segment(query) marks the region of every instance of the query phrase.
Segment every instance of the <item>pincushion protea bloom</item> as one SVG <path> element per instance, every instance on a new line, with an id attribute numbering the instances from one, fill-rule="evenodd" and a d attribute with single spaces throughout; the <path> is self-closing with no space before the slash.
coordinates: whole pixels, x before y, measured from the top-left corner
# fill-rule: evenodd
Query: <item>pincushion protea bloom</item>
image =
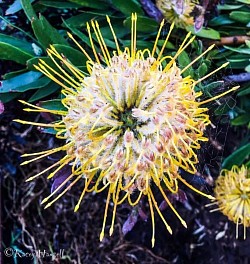
<path id="1" fill-rule="evenodd" d="M 97 22 L 92 21 L 91 25 L 100 48 L 94 44 L 90 25 L 86 24 L 93 53 L 93 57 L 83 49 L 70 33 L 69 36 L 81 50 L 88 59 L 87 66 L 88 74 L 84 73 L 73 65 L 52 46 L 48 50 L 48 54 L 58 68 L 58 72 L 42 60 L 34 67 L 63 87 L 62 94 L 66 97 L 61 101 L 67 110 L 63 111 L 49 110 L 23 102 L 31 107 L 25 111 L 49 112 L 61 116 L 60 121 L 49 124 L 30 122 L 17 120 L 22 123 L 54 128 L 57 132 L 57 137 L 66 140 L 66 145 L 38 153 L 24 154 L 25 157 L 32 156 L 36 157 L 23 163 L 26 164 L 59 151 L 66 151 L 65 156 L 59 161 L 43 171 L 27 180 L 31 180 L 52 169 L 56 168 L 47 178 L 52 177 L 66 165 L 72 165 L 72 174 L 54 191 L 42 202 L 48 207 L 56 201 L 76 183 L 83 185 L 83 190 L 75 209 L 77 211 L 86 192 L 100 192 L 107 188 L 108 190 L 103 225 L 99 239 L 103 239 L 109 203 L 113 200 L 113 212 L 110 235 L 113 233 L 113 229 L 117 206 L 127 200 L 133 206 L 137 205 L 143 195 L 147 195 L 151 214 L 153 230 L 152 245 L 154 245 L 154 209 L 158 212 L 168 231 L 173 232 L 162 215 L 154 195 L 154 191 L 160 192 L 169 206 L 180 220 L 185 227 L 185 222 L 174 208 L 166 195 L 166 191 L 173 193 L 178 192 L 178 182 L 182 182 L 195 191 L 208 197 L 213 197 L 199 191 L 186 182 L 178 173 L 178 169 L 182 168 L 191 174 L 196 172 L 195 165 L 198 161 L 195 150 L 200 148 L 200 141 L 207 141 L 202 132 L 210 122 L 206 113 L 207 109 L 201 105 L 222 96 L 220 95 L 202 102 L 196 101 L 201 94 L 194 91 L 194 86 L 214 72 L 196 81 L 188 77 L 182 78 L 182 73 L 213 47 L 208 49 L 183 70 L 179 69 L 176 64 L 177 57 L 195 39 L 189 33 L 173 57 L 163 55 L 168 39 L 173 28 L 172 25 L 163 45 L 157 54 L 157 44 L 164 22 L 162 22 L 154 44 L 153 50 L 136 50 L 136 14 L 132 14 L 131 39 L 131 46 L 121 50 L 118 40 L 108 17 L 107 18 L 117 49 L 111 54 L 108 49 L 103 38 Z M 48 202 L 54 194 L 59 194 L 52 201 Z M 62 191 L 67 182 L 72 182 Z M 64 67 L 58 63 L 56 59 L 60 60 Z"/>
<path id="2" fill-rule="evenodd" d="M 243 165 L 239 168 L 238 166 L 233 166 L 231 170 L 222 170 L 216 182 L 215 191 L 214 189 L 215 194 L 216 202 L 208 205 L 217 204 L 219 208 L 210 211 L 215 211 L 219 210 L 228 217 L 228 219 L 236 223 L 236 238 L 238 238 L 238 231 L 240 223 L 244 226 L 244 239 L 246 239 L 246 227 L 250 227 L 250 170 Z"/>
<path id="3" fill-rule="evenodd" d="M 185 28 L 186 26 L 190 25 L 194 25 L 194 19 L 193 15 L 194 9 L 197 3 L 197 1 L 191 0 L 156 0 L 156 5 L 162 13 L 166 20 L 171 23 L 174 22 L 177 27 Z"/>

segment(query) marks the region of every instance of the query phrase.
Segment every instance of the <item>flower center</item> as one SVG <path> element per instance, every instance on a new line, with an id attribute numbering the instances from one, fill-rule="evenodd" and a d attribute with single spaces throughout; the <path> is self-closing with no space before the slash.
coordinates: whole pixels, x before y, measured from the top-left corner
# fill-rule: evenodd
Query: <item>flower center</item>
<path id="1" fill-rule="evenodd" d="M 119 113 L 118 116 L 118 120 L 122 122 L 123 122 L 123 125 L 120 127 L 122 130 L 124 134 L 127 130 L 133 131 L 135 134 L 136 135 L 138 133 L 136 129 L 139 124 L 137 118 L 133 117 L 132 113 L 132 109 L 125 109 L 124 111 Z"/>

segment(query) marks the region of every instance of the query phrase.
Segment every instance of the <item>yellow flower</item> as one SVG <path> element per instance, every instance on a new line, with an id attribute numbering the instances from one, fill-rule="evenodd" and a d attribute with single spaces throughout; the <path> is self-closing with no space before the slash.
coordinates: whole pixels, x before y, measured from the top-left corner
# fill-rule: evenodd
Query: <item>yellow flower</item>
<path id="1" fill-rule="evenodd" d="M 196 5 L 196 1 L 190 0 L 156 0 L 156 5 L 162 13 L 164 17 L 167 21 L 171 23 L 174 22 L 177 27 L 185 28 L 186 26 L 195 24 L 194 23 L 194 19 L 192 15 L 192 11 L 193 12 Z"/>
<path id="2" fill-rule="evenodd" d="M 102 230 L 99 239 L 103 239 L 109 203 L 113 201 L 113 212 L 110 235 L 113 233 L 113 229 L 117 206 L 127 200 L 133 206 L 137 205 L 142 195 L 147 195 L 151 214 L 153 230 L 152 241 L 154 246 L 154 210 L 156 210 L 171 234 L 172 230 L 164 218 L 154 197 L 154 191 L 160 192 L 170 207 L 186 228 L 186 223 L 174 208 L 166 195 L 165 190 L 175 194 L 178 190 L 178 182 L 182 182 L 195 191 L 209 198 L 213 197 L 203 193 L 191 186 L 178 174 L 178 169 L 182 168 L 191 174 L 196 172 L 195 165 L 198 161 L 195 150 L 200 148 L 200 141 L 208 140 L 203 135 L 203 131 L 210 122 L 203 104 L 220 97 L 220 95 L 202 102 L 196 101 L 201 94 L 194 91 L 195 85 L 214 73 L 215 71 L 196 81 L 188 77 L 182 78 L 183 73 L 213 47 L 208 49 L 183 70 L 179 69 L 176 64 L 177 57 L 195 39 L 189 33 L 179 48 L 174 57 L 164 56 L 164 51 L 173 27 L 173 24 L 161 49 L 157 53 L 157 45 L 164 23 L 162 22 L 152 50 L 136 50 L 136 14 L 132 14 L 131 37 L 131 46 L 121 50 L 112 26 L 108 17 L 106 17 L 116 45 L 116 51 L 110 54 L 103 38 L 97 22 L 92 21 L 91 25 L 87 24 L 88 33 L 93 52 L 93 57 L 83 49 L 70 33 L 69 36 L 81 50 L 88 59 L 87 66 L 88 74 L 84 73 L 73 65 L 52 46 L 47 52 L 58 68 L 57 72 L 42 59 L 36 68 L 50 78 L 63 87 L 62 93 L 65 97 L 62 101 L 66 111 L 49 110 L 21 101 L 30 107 L 25 111 L 48 112 L 62 116 L 60 121 L 49 124 L 30 122 L 17 120 L 22 123 L 54 128 L 57 132 L 57 137 L 67 141 L 64 146 L 37 153 L 23 155 L 36 157 L 22 163 L 26 164 L 59 151 L 66 151 L 65 156 L 59 161 L 43 171 L 27 180 L 31 180 L 52 169 L 56 168 L 47 178 L 53 177 L 61 169 L 68 164 L 72 165 L 72 174 L 54 191 L 42 203 L 48 202 L 46 208 L 51 205 L 79 181 L 85 181 L 84 189 L 74 210 L 77 211 L 86 192 L 100 192 L 107 188 L 108 192 Z M 69 181 L 72 182 L 54 200 L 47 202 Z M 95 45 L 92 36 L 91 27 L 94 32 L 99 46 Z M 60 60 L 63 65 L 59 64 L 56 59 Z M 223 64 L 218 70 L 227 65 Z"/>
<path id="3" fill-rule="evenodd" d="M 238 238 L 238 228 L 241 223 L 244 227 L 244 239 L 246 239 L 246 227 L 250 227 L 250 170 L 243 165 L 239 168 L 238 166 L 233 166 L 232 170 L 222 170 L 220 175 L 216 181 L 215 194 L 216 202 L 212 204 L 218 204 L 219 208 L 211 211 L 221 210 L 223 214 L 227 216 L 229 220 L 233 221 L 236 225 L 236 238 Z"/>

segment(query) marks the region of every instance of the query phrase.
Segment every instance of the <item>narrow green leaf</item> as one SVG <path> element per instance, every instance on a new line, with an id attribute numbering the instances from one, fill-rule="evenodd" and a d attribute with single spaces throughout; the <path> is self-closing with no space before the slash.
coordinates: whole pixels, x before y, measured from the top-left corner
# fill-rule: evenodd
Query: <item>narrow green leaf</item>
<path id="1" fill-rule="evenodd" d="M 55 49 L 61 54 L 63 54 L 73 65 L 78 66 L 82 66 L 86 65 L 86 63 L 87 59 L 83 53 L 78 50 L 75 49 L 69 46 L 62 45 L 56 44 L 54 44 Z"/>
<path id="2" fill-rule="evenodd" d="M 30 84 L 34 82 L 41 77 L 42 73 L 38 72 L 30 71 L 25 73 L 24 73 L 12 78 L 1 82 L 0 93 L 19 92 L 22 86 L 24 86 Z"/>
<path id="3" fill-rule="evenodd" d="M 247 87 L 242 87 L 241 91 L 237 93 L 237 96 L 244 96 L 250 94 L 250 85 L 245 86 Z"/>
<path id="4" fill-rule="evenodd" d="M 152 33 L 157 32 L 159 26 L 157 22 L 154 20 L 150 18 L 143 16 L 138 16 L 137 19 L 137 31 L 139 32 Z M 131 17 L 129 17 L 125 19 L 124 24 L 127 28 L 130 28 L 131 26 Z M 130 14 L 131 16 L 131 13 Z"/>
<path id="5" fill-rule="evenodd" d="M 125 0 L 127 1 L 121 0 L 111 0 L 111 1 L 115 8 L 119 10 L 124 14 L 130 17 L 131 13 L 137 13 L 138 15 L 140 14 L 142 15 L 144 13 L 142 9 L 140 4 L 137 1 L 133 0 Z"/>
<path id="6" fill-rule="evenodd" d="M 243 54 L 247 54 L 250 55 L 250 48 L 236 48 L 224 45 L 225 48 L 232 51 Z"/>
<path id="7" fill-rule="evenodd" d="M 32 21 L 33 19 L 37 19 L 37 16 L 31 4 L 31 1 L 29 0 L 20 0 L 21 2 L 21 4 L 26 15 L 29 20 Z"/>
<path id="8" fill-rule="evenodd" d="M 234 21 L 230 19 L 229 19 L 228 15 L 221 15 L 219 16 L 214 18 L 209 21 L 209 26 L 219 26 L 231 24 L 235 23 L 235 21 Z"/>
<path id="9" fill-rule="evenodd" d="M 33 57 L 32 56 L 31 54 L 25 52 L 21 49 L 6 43 L 0 42 L 0 59 L 7 60 L 11 60 L 21 64 L 26 64 L 26 61 Z"/>
<path id="10" fill-rule="evenodd" d="M 245 66 L 245 71 L 248 72 L 250 72 L 250 63 L 246 68 Z"/>
<path id="11" fill-rule="evenodd" d="M 42 77 L 35 81 L 26 85 L 24 85 L 17 87 L 14 89 L 12 90 L 15 92 L 23 92 L 34 89 L 38 89 L 42 88 L 47 85 L 51 81 L 48 77 L 44 76 L 45 77 Z"/>
<path id="12" fill-rule="evenodd" d="M 88 0 L 67 0 L 69 1 L 80 5 L 81 6 L 87 7 L 90 8 L 100 9 L 105 10 L 103 9 L 109 8 L 109 6 L 105 1 L 99 0 L 90 1 Z"/>
<path id="13" fill-rule="evenodd" d="M 14 92 L 12 93 L 0 93 L 0 101 L 3 103 L 7 103 L 16 98 L 20 95 L 20 93 L 16 93 Z"/>
<path id="14" fill-rule="evenodd" d="M 46 18 L 41 15 L 40 14 L 39 19 L 33 19 L 32 22 L 31 22 L 34 33 L 42 46 L 45 49 L 49 47 L 49 45 L 54 44 L 62 44 L 67 45 L 67 41 L 61 36 L 55 28 L 51 26 L 51 25 L 46 19 Z"/>
<path id="15" fill-rule="evenodd" d="M 43 133 L 49 134 L 56 135 L 58 131 L 57 131 L 53 128 L 42 128 L 41 131 Z"/>
<path id="16" fill-rule="evenodd" d="M 10 72 L 3 75 L 3 80 L 11 79 L 12 78 L 21 74 L 28 71 L 26 70 L 28 69 L 21 69 L 21 70 Z"/>
<path id="17" fill-rule="evenodd" d="M 245 24 L 249 23 L 250 19 L 250 12 L 238 11 L 234 11 L 230 13 L 229 16 L 230 18 L 234 20 Z"/>
<path id="18" fill-rule="evenodd" d="M 32 102 L 37 101 L 46 97 L 47 96 L 52 94 L 58 90 L 59 90 L 60 86 L 53 82 L 50 82 L 49 84 L 41 89 L 39 89 L 32 95 L 28 101 L 28 102 Z"/>
<path id="19" fill-rule="evenodd" d="M 198 68 L 197 72 L 198 76 L 199 77 L 201 77 L 206 76 L 204 75 L 208 72 L 208 68 L 206 64 L 206 63 L 203 62 Z"/>
<path id="20" fill-rule="evenodd" d="M 50 66 L 54 68 L 55 68 L 55 65 L 52 60 L 48 57 L 36 57 L 29 59 L 26 64 L 28 69 L 32 71 L 37 71 L 34 66 L 34 65 L 38 65 L 40 59 L 42 59 L 44 61 Z"/>
<path id="21" fill-rule="evenodd" d="M 74 8 L 78 8 L 82 6 L 80 5 L 75 3 L 71 3 L 63 1 L 50 1 L 42 0 L 42 1 L 40 0 L 39 3 L 40 4 L 45 6 L 52 7 L 59 9 Z"/>
<path id="22" fill-rule="evenodd" d="M 237 117 L 231 121 L 231 124 L 237 126 L 246 124 L 250 122 L 250 114 L 248 113 L 249 114 L 244 114 Z"/>
<path id="23" fill-rule="evenodd" d="M 200 37 L 211 39 L 220 39 L 220 33 L 217 31 L 213 29 L 209 28 L 202 28 L 199 32 L 195 32 L 195 30 L 193 26 L 188 26 L 187 25 L 186 30 L 189 31 L 193 32 L 191 33 Z"/>
<path id="24" fill-rule="evenodd" d="M 238 165 L 238 166 L 242 164 L 246 158 L 250 155 L 250 143 L 247 143 L 249 144 L 243 146 L 239 148 L 235 151 L 223 161 L 222 166 L 222 167 L 226 169 L 230 169 L 233 165 Z"/>
<path id="25" fill-rule="evenodd" d="M 237 0 L 237 2 L 244 3 L 245 4 L 249 4 L 250 6 L 250 0 Z"/>
<path id="26" fill-rule="evenodd" d="M 66 20 L 63 20 L 63 25 L 67 27 L 69 30 L 70 28 L 70 32 L 71 32 L 77 36 L 85 43 L 90 47 L 91 47 L 91 44 L 88 37 L 79 30 L 76 28 L 67 23 Z"/>
<path id="27" fill-rule="evenodd" d="M 222 5 L 217 5 L 218 10 L 233 10 L 241 8 L 243 5 L 234 5 L 224 4 Z"/>
<path id="28" fill-rule="evenodd" d="M 60 99 L 53 99 L 55 100 L 51 100 L 43 101 L 39 102 L 39 105 L 44 108 L 50 110 L 66 110 L 66 109 L 62 103 Z"/>
<path id="29" fill-rule="evenodd" d="M 31 54 L 29 55 L 34 55 L 33 49 L 32 48 L 32 44 L 24 40 L 23 40 L 9 36 L 4 34 L 0 34 L 0 42 L 2 42 L 10 45 L 20 49 L 24 52 Z"/>
<path id="30" fill-rule="evenodd" d="M 178 57 L 178 62 L 180 69 L 184 69 L 185 67 L 191 63 L 191 61 L 186 51 L 183 51 Z M 192 76 L 193 74 L 193 69 L 194 68 L 190 67 L 182 74 L 185 77 L 190 76 L 188 75 Z"/>

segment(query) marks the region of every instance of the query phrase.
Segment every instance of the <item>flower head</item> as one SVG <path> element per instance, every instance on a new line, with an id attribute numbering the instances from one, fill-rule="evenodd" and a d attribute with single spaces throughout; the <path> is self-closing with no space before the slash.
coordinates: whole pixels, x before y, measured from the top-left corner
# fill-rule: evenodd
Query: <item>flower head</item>
<path id="1" fill-rule="evenodd" d="M 238 227 L 241 223 L 244 227 L 244 240 L 246 237 L 246 227 L 250 227 L 250 170 L 243 165 L 239 168 L 238 166 L 233 166 L 232 170 L 222 170 L 220 175 L 216 181 L 215 194 L 216 202 L 218 206 L 222 213 L 228 217 L 228 219 L 236 223 L 236 238 L 238 238 Z"/>
<path id="2" fill-rule="evenodd" d="M 33 179 L 50 170 L 54 169 L 48 178 L 52 177 L 61 169 L 68 164 L 72 165 L 72 174 L 42 202 L 47 202 L 47 208 L 78 182 L 84 182 L 83 190 L 75 209 L 77 211 L 86 192 L 99 192 L 108 189 L 103 225 L 100 239 L 103 239 L 109 203 L 111 199 L 114 205 L 110 234 L 112 234 L 117 206 L 126 200 L 133 206 L 139 203 L 142 196 L 147 196 L 151 213 L 153 230 L 152 243 L 154 245 L 154 209 L 159 214 L 170 233 L 173 232 L 161 213 L 154 196 L 154 187 L 158 190 L 184 226 L 185 222 L 174 208 L 166 195 L 166 191 L 175 194 L 178 190 L 178 182 L 180 181 L 197 192 L 211 199 L 211 196 L 203 193 L 188 184 L 178 173 L 178 169 L 182 168 L 191 174 L 196 172 L 195 165 L 198 161 L 195 151 L 200 148 L 200 142 L 208 139 L 202 134 L 210 121 L 202 104 L 217 98 L 222 95 L 198 103 L 197 99 L 201 94 L 194 91 L 195 85 L 207 77 L 195 81 L 189 76 L 183 79 L 182 75 L 191 65 L 212 48 L 211 47 L 181 71 L 176 64 L 177 57 L 195 39 L 189 33 L 173 57 L 163 55 L 173 24 L 160 51 L 157 53 L 157 44 L 164 22 L 162 22 L 152 51 L 146 50 L 136 50 L 136 15 L 132 13 L 131 40 L 131 46 L 121 50 L 108 16 L 107 19 L 116 44 L 116 51 L 110 54 L 103 38 L 97 22 L 91 22 L 91 26 L 87 25 L 88 33 L 93 52 L 93 57 L 84 50 L 70 33 L 69 36 L 83 52 L 88 59 L 87 66 L 88 74 L 83 73 L 69 61 L 52 46 L 47 53 L 57 66 L 58 72 L 42 60 L 36 68 L 50 78 L 63 87 L 62 93 L 66 96 L 61 100 L 67 110 L 60 111 L 49 110 L 23 102 L 31 107 L 26 111 L 45 111 L 61 116 L 60 121 L 49 124 L 45 124 L 22 121 L 18 122 L 54 128 L 57 132 L 57 137 L 67 141 L 64 146 L 39 153 L 25 154 L 24 156 L 38 156 L 22 164 L 25 164 L 59 151 L 64 151 L 65 155 L 60 161 L 29 179 Z M 99 47 L 94 44 L 91 27 L 97 40 Z M 70 181 L 70 185 L 59 193 L 60 189 Z M 54 200 L 48 202 L 54 194 L 58 194 Z M 63 67 L 56 60 L 62 61 Z"/>
<path id="3" fill-rule="evenodd" d="M 156 5 L 163 14 L 167 21 L 171 23 L 174 22 L 178 28 L 179 27 L 184 28 L 189 25 L 193 25 L 194 23 L 194 18 L 192 14 L 196 5 L 196 1 L 192 0 L 156 0 Z"/>

